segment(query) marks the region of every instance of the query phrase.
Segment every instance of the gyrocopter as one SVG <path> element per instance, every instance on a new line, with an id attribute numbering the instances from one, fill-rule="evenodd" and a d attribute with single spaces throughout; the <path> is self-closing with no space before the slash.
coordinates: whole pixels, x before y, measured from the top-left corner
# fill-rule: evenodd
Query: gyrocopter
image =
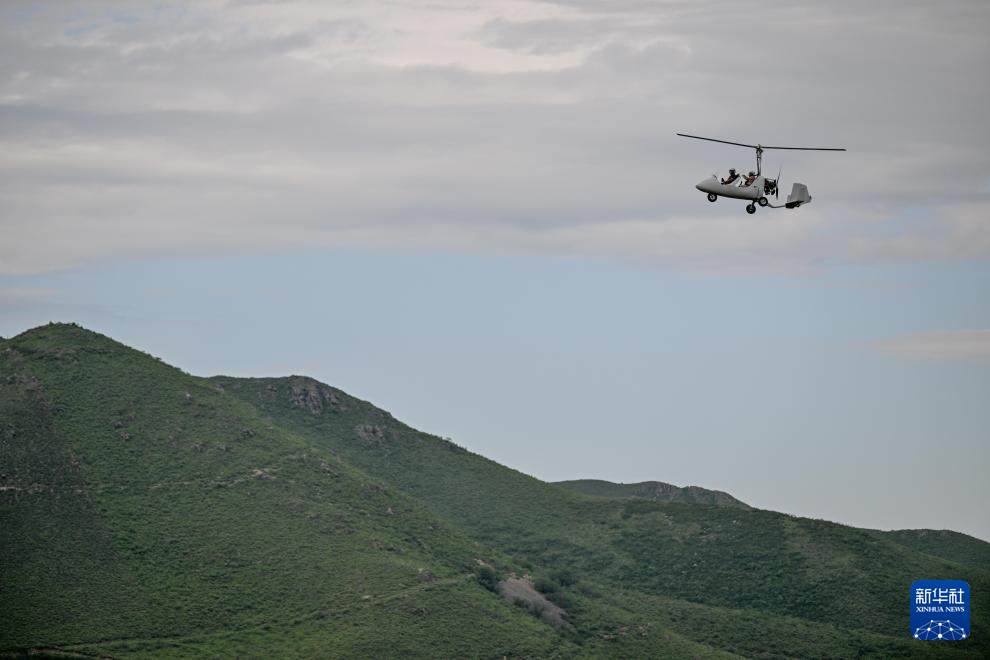
<path id="1" fill-rule="evenodd" d="M 836 151 L 847 151 L 843 148 L 824 148 L 790 147 L 755 145 L 677 133 L 678 136 L 756 149 L 756 170 L 744 175 L 737 174 L 735 169 L 730 169 L 728 177 L 720 178 L 717 173 L 703 180 L 696 185 L 697 190 L 707 193 L 708 201 L 715 202 L 720 197 L 747 200 L 746 212 L 754 215 L 757 206 L 775 208 L 797 208 L 812 201 L 806 185 L 801 183 L 794 183 L 785 203 L 781 205 L 770 204 L 768 195 L 773 195 L 775 200 L 779 199 L 779 191 L 780 169 L 776 178 L 772 179 L 762 176 L 762 152 L 767 149 L 788 150 Z"/>

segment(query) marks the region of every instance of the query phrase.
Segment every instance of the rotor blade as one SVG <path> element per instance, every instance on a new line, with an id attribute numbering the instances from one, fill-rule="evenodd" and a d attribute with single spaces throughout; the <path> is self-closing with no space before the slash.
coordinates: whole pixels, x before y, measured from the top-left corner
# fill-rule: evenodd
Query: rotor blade
<path id="1" fill-rule="evenodd" d="M 830 151 L 846 151 L 846 148 L 819 148 L 797 147 L 764 146 L 762 146 L 762 149 L 793 150 L 807 150 Z"/>
<path id="2" fill-rule="evenodd" d="M 757 148 L 758 145 L 747 144 L 716 139 L 704 137 L 685 134 L 677 133 L 676 135 L 684 137 L 697 139 L 710 141 L 738 146 L 753 148 Z"/>

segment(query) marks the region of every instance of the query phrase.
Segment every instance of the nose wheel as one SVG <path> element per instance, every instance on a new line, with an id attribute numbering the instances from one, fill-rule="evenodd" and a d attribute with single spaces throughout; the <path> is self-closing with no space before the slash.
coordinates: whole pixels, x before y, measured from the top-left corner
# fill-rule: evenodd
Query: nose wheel
<path id="1" fill-rule="evenodd" d="M 715 202 L 717 199 L 717 195 L 714 193 L 708 193 L 707 198 L 709 202 Z"/>
<path id="2" fill-rule="evenodd" d="M 750 203 L 750 204 L 746 206 L 746 212 L 749 214 L 755 214 L 756 210 L 756 206 L 752 203 Z"/>

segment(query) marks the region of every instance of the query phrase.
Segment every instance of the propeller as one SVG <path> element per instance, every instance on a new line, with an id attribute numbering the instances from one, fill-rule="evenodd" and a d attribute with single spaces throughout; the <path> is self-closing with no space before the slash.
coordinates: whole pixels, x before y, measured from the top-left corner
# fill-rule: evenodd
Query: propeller
<path id="1" fill-rule="evenodd" d="M 774 189 L 775 199 L 779 200 L 779 181 L 782 169 L 782 164 L 778 171 L 778 175 L 774 183 Z"/>

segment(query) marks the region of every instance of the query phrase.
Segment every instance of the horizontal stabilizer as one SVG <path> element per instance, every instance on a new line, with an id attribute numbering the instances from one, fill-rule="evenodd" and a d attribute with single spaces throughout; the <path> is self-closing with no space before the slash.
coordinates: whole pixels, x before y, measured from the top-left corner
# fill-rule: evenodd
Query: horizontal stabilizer
<path id="1" fill-rule="evenodd" d="M 812 198 L 806 185 L 801 183 L 794 183 L 791 192 L 788 196 L 785 206 L 788 208 L 796 208 L 802 205 L 810 202 Z"/>

